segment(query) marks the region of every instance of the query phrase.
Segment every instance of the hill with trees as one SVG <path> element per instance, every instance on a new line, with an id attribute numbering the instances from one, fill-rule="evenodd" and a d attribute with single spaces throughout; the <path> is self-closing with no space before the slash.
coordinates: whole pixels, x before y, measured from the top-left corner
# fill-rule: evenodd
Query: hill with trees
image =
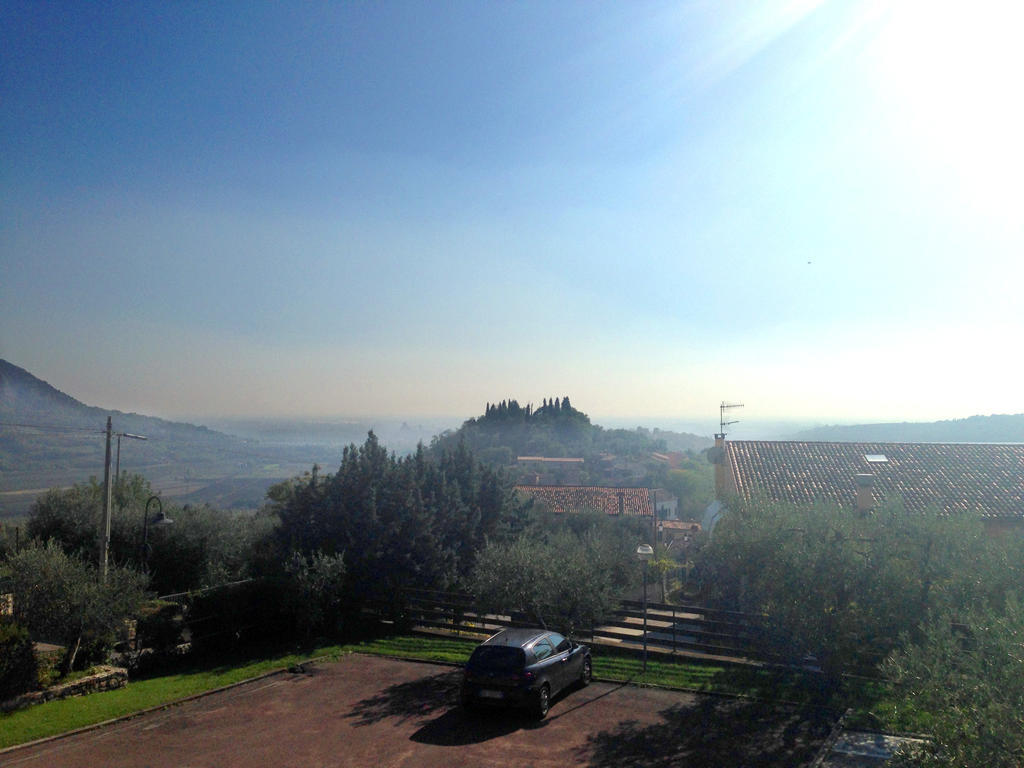
<path id="1" fill-rule="evenodd" d="M 588 415 L 574 407 L 568 397 L 543 398 L 539 408 L 530 403 L 522 405 L 515 399 L 486 404 L 483 415 L 466 420 L 459 429 L 441 434 L 433 440 L 432 449 L 448 449 L 463 442 L 483 461 L 492 465 L 507 467 L 513 475 L 527 480 L 538 469 L 517 463 L 518 457 L 584 458 L 582 467 L 573 469 L 571 484 L 619 484 L 630 478 L 630 482 L 641 483 L 654 470 L 653 454 L 679 448 L 682 444 L 691 445 L 697 450 L 711 444 L 709 440 L 698 436 L 647 430 L 607 429 L 592 423 Z"/>
<path id="2" fill-rule="evenodd" d="M 806 441 L 865 442 L 954 442 L 1009 443 L 1024 442 L 1024 414 L 997 414 L 993 415 L 975 415 L 967 418 L 929 422 L 909 422 L 850 425 L 827 425 L 803 431 L 793 435 L 792 439 Z"/>

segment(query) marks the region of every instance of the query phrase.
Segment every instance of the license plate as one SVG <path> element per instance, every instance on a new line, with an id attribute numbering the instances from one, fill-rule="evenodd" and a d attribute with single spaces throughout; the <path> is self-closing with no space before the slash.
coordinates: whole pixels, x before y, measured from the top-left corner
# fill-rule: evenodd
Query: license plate
<path id="1" fill-rule="evenodd" d="M 480 690 L 479 695 L 482 698 L 496 699 L 500 699 L 504 698 L 504 693 L 501 691 L 482 689 L 484 690 Z"/>

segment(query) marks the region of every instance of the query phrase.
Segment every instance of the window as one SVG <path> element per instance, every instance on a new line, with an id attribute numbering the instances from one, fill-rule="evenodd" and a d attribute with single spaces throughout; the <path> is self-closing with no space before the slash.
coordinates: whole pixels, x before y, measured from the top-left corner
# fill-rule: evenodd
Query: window
<path id="1" fill-rule="evenodd" d="M 571 642 L 564 637 L 556 633 L 552 633 L 549 637 L 550 641 L 555 647 L 555 653 L 561 653 L 570 650 L 571 646 Z"/>
<path id="2" fill-rule="evenodd" d="M 553 650 L 552 646 L 547 639 L 541 639 L 533 645 L 533 652 L 537 662 L 547 658 L 553 654 Z"/>
<path id="3" fill-rule="evenodd" d="M 516 647 L 480 645 L 473 653 L 469 661 L 469 666 L 474 669 L 482 667 L 495 671 L 504 672 L 513 672 L 522 668 L 524 664 L 524 654 L 522 649 Z"/>
<path id="4" fill-rule="evenodd" d="M 868 463 L 887 463 L 888 461 L 886 455 L 882 454 L 868 454 L 864 456 Z"/>

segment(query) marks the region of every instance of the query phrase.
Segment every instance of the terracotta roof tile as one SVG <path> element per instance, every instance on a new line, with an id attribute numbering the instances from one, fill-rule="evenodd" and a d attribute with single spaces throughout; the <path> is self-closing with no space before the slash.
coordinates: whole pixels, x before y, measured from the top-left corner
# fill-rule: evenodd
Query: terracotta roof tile
<path id="1" fill-rule="evenodd" d="M 984 518 L 1024 518 L 1024 444 L 856 443 L 776 441 L 737 441 L 726 443 L 726 460 L 739 494 L 747 499 L 761 491 L 773 499 L 804 504 L 823 502 L 849 508 L 856 507 L 855 474 L 874 475 L 873 495 L 876 504 L 886 498 L 899 497 L 908 510 L 919 511 L 934 507 L 943 512 L 973 512 Z M 868 454 L 885 454 L 886 462 L 867 462 Z"/>
<path id="2" fill-rule="evenodd" d="M 586 486 L 537 486 L 517 485 L 516 490 L 531 496 L 547 505 L 554 511 L 560 513 L 576 513 L 592 510 L 602 511 L 610 515 L 618 515 L 621 497 L 623 511 L 626 516 L 653 516 L 653 510 L 650 491 L 646 488 L 629 488 Z"/>

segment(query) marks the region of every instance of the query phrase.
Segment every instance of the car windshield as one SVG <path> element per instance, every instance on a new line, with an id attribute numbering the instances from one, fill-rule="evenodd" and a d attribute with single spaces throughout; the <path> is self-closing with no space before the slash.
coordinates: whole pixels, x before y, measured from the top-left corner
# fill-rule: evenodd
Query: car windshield
<path id="1" fill-rule="evenodd" d="M 521 648 L 502 646 L 491 646 L 485 645 L 477 648 L 472 654 L 469 665 L 476 668 L 484 667 L 495 671 L 512 671 L 520 669 L 523 665 L 524 653 Z"/>

